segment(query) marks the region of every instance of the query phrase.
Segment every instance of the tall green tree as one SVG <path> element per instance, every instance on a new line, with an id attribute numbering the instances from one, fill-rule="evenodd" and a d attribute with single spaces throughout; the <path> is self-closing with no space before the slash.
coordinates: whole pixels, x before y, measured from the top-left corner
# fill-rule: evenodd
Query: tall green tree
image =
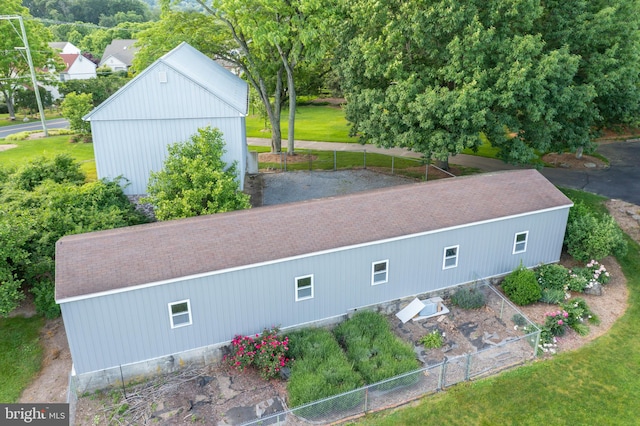
<path id="1" fill-rule="evenodd" d="M 91 126 L 89 122 L 83 120 L 83 117 L 93 109 L 92 93 L 79 93 L 71 92 L 66 95 L 61 105 L 62 116 L 69 120 L 70 129 L 77 133 L 86 134 L 91 133 Z"/>
<path id="2" fill-rule="evenodd" d="M 593 103 L 596 93 L 592 84 L 575 84 L 581 57 L 571 53 L 567 45 L 549 49 L 536 27 L 545 10 L 538 0 L 493 0 L 487 1 L 423 0 L 376 2 L 372 0 L 342 2 L 340 31 L 339 68 L 347 101 L 347 118 L 353 123 L 352 132 L 361 136 L 361 141 L 384 146 L 402 146 L 422 153 L 427 157 L 443 161 L 467 148 L 476 149 L 481 143 L 479 136 L 482 131 L 499 150 L 499 156 L 510 163 L 526 163 L 535 158 L 535 152 L 589 146 L 591 128 L 596 117 Z"/>
<path id="3" fill-rule="evenodd" d="M 168 149 L 169 154 L 161 171 L 151 173 L 148 189 L 148 197 L 144 200 L 153 204 L 156 217 L 161 221 L 250 208 L 249 196 L 239 191 L 239 184 L 237 178 L 237 163 L 226 164 L 222 157 L 224 153 L 224 141 L 220 130 L 207 127 L 199 130 L 187 141 L 170 145 Z"/>
<path id="4" fill-rule="evenodd" d="M 15 119 L 14 97 L 15 91 L 24 86 L 32 86 L 29 65 L 24 51 L 15 49 L 24 46 L 22 35 L 18 20 L 9 20 L 1 19 L 0 24 L 0 93 L 4 98 L 9 110 L 10 119 Z M 0 15 L 11 16 L 18 15 L 22 16 L 33 63 L 34 69 L 41 69 L 55 67 L 57 55 L 49 47 L 47 43 L 51 40 L 51 34 L 48 29 L 36 20 L 31 19 L 28 9 L 22 6 L 21 0 L 3 0 L 0 4 Z M 41 84 L 52 80 L 54 76 L 41 73 L 38 80 Z"/>
<path id="5" fill-rule="evenodd" d="M 597 116 L 595 124 L 599 127 L 612 127 L 618 125 L 638 125 L 640 121 L 640 0 L 594 1 L 582 0 L 569 2 L 546 0 L 544 12 L 535 25 L 545 40 L 547 48 L 554 49 L 567 46 L 570 52 L 580 57 L 577 73 L 573 83 L 579 85 L 588 84 L 594 87 L 596 94 L 594 100 Z"/>
<path id="6" fill-rule="evenodd" d="M 203 52 L 209 51 L 211 57 L 222 59 L 236 65 L 255 90 L 264 105 L 272 129 L 272 152 L 281 152 L 281 136 L 280 117 L 284 99 L 289 98 L 289 153 L 293 153 L 296 95 L 296 71 L 301 64 L 322 60 L 323 35 L 326 28 L 324 17 L 325 10 L 320 0 L 298 0 L 294 1 L 272 0 L 214 0 L 210 2 L 205 0 L 196 0 L 213 20 L 212 28 L 218 33 Z M 168 14 L 169 4 L 182 2 L 166 0 L 163 3 L 163 20 L 177 17 L 193 23 L 197 20 L 188 14 Z M 188 40 L 198 39 L 205 40 L 197 31 L 192 31 Z M 200 40 L 192 45 L 199 46 L 203 44 Z M 141 44 L 144 51 L 144 40 Z"/>

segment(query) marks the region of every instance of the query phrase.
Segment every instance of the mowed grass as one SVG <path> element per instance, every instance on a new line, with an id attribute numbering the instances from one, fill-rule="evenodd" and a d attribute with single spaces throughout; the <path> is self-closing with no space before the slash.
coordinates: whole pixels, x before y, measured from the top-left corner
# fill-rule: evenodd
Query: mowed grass
<path id="1" fill-rule="evenodd" d="M 17 145 L 17 147 L 2 151 L 0 151 L 0 166 L 10 168 L 19 167 L 38 157 L 53 157 L 56 155 L 65 153 L 71 155 L 81 166 L 86 175 L 88 180 L 93 180 L 97 179 L 94 156 L 93 144 L 89 143 L 69 143 L 70 135 L 62 135 L 30 140 L 18 141 L 1 140 L 0 144 L 12 144 Z"/>
<path id="2" fill-rule="evenodd" d="M 349 137 L 349 125 L 341 108 L 335 106 L 319 105 L 307 105 L 296 108 L 295 139 L 299 140 L 337 142 L 354 143 L 358 143 L 358 138 Z M 261 138 L 271 138 L 271 131 L 264 131 L 265 125 L 264 119 L 255 115 L 251 115 L 246 118 L 247 136 Z M 288 124 L 288 110 L 283 110 L 281 117 L 281 125 L 282 139 L 287 140 Z"/>
<path id="3" fill-rule="evenodd" d="M 542 424 L 559 425 L 638 425 L 638 402 L 640 398 L 640 294 L 640 246 L 627 237 L 629 248 L 627 255 L 618 259 L 626 278 L 629 291 L 628 310 L 614 325 L 608 333 L 578 350 L 557 355 L 547 360 L 541 360 L 491 378 L 457 385 L 444 392 L 423 398 L 418 405 L 391 413 L 383 412 L 366 417 L 361 423 L 368 425 L 405 425 L 428 424 L 467 425 L 538 425 Z M 591 194 L 574 191 L 568 191 L 572 197 L 578 197 L 602 212 L 602 198 Z"/>
<path id="4" fill-rule="evenodd" d="M 0 114 L 0 127 L 9 126 L 23 123 L 24 113 L 16 113 L 16 120 L 9 120 L 9 114 Z M 60 118 L 61 114 L 58 112 L 45 111 L 45 118 L 48 119 Z M 37 117 L 30 117 L 30 122 L 40 122 L 39 116 Z"/>
<path id="5" fill-rule="evenodd" d="M 0 318 L 0 403 L 13 403 L 17 401 L 22 392 L 40 370 L 43 356 L 43 350 L 39 340 L 39 334 L 45 320 L 40 316 L 28 318 L 21 317 L 7 318 Z"/>

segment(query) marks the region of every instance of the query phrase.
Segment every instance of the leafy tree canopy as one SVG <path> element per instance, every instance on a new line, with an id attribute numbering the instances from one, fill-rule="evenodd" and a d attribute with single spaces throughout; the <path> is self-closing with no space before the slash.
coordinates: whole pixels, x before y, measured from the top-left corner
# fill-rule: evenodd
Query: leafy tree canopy
<path id="1" fill-rule="evenodd" d="M 361 136 L 361 140 L 383 146 L 403 146 L 443 161 L 467 148 L 477 148 L 481 143 L 479 136 L 482 131 L 499 150 L 499 156 L 510 163 L 526 163 L 536 157 L 536 152 L 571 150 L 590 147 L 593 127 L 602 115 L 598 108 L 599 96 L 596 73 L 587 73 L 581 53 L 568 43 L 572 26 L 568 19 L 545 31 L 550 33 L 563 25 L 568 29 L 557 36 L 558 43 L 548 43 L 539 28 L 548 16 L 554 16 L 553 2 L 543 5 L 537 0 L 503 0 L 459 2 L 449 0 L 376 2 L 371 0 L 358 0 L 341 6 L 342 23 L 337 27 L 343 42 L 338 49 L 339 69 L 347 102 L 347 118 L 353 123 L 352 132 Z M 638 71 L 630 72 L 638 90 Z M 638 43 L 627 48 L 638 54 Z M 608 40 L 609 49 L 621 49 Z M 568 13 L 572 5 L 563 4 Z"/>
<path id="2" fill-rule="evenodd" d="M 36 310 L 51 317 L 60 314 L 53 297 L 54 290 L 55 244 L 57 240 L 66 235 L 127 226 L 147 222 L 146 218 L 136 211 L 125 195 L 117 181 L 99 181 L 87 183 L 79 165 L 67 155 L 60 155 L 53 158 L 39 158 L 18 169 L 0 171 L 0 315 L 7 315 L 23 299 L 25 290 L 32 291 L 35 296 Z"/>
<path id="3" fill-rule="evenodd" d="M 79 93 L 71 92 L 66 95 L 61 105 L 61 110 L 63 117 L 69 119 L 70 129 L 78 133 L 87 134 L 91 132 L 91 127 L 90 122 L 83 120 L 83 117 L 93 109 L 92 93 Z"/>
<path id="4" fill-rule="evenodd" d="M 208 127 L 199 130 L 186 142 L 173 144 L 168 147 L 169 154 L 161 171 L 151 173 L 146 201 L 154 205 L 156 217 L 161 220 L 168 220 L 250 208 L 249 196 L 239 191 L 239 186 L 237 178 L 236 163 L 229 165 L 222 159 L 224 152 L 224 141 L 219 130 Z"/>
<path id="5" fill-rule="evenodd" d="M 108 75 L 95 79 L 87 79 L 69 80 L 60 84 L 59 90 L 61 94 L 66 95 L 74 92 L 79 94 L 82 93 L 92 95 L 92 103 L 94 107 L 97 106 L 103 102 L 130 80 L 115 73 L 108 73 Z"/>
<path id="6" fill-rule="evenodd" d="M 14 100 L 14 92 L 25 85 L 32 87 L 30 70 L 24 50 L 19 50 L 15 47 L 25 47 L 18 19 L 13 20 L 0 20 L 0 92 L 8 106 L 10 117 L 15 119 Z M 35 70 L 55 66 L 57 56 L 48 45 L 51 40 L 51 33 L 39 22 L 30 18 L 29 11 L 21 5 L 21 0 L 3 0 L 0 4 L 0 15 L 18 15 L 22 16 L 33 63 Z M 45 74 L 38 77 L 41 83 L 47 79 L 51 80 L 55 77 Z"/>

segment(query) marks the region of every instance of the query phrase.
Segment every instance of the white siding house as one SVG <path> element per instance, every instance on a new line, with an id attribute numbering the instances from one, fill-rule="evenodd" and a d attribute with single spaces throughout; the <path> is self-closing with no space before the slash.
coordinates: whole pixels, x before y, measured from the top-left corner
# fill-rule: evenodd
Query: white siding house
<path id="1" fill-rule="evenodd" d="M 60 304 L 79 388 L 108 386 L 124 375 L 133 376 L 175 367 L 184 361 L 213 360 L 236 334 L 251 335 L 275 324 L 284 329 L 301 325 L 337 321 L 356 309 L 383 304 L 392 304 L 473 281 L 504 275 L 522 263 L 527 267 L 559 261 L 571 201 L 535 170 L 518 170 L 426 182 L 340 196 L 63 237 L 56 245 L 56 301 Z M 282 223 L 303 233 L 285 233 L 273 223 Z"/>
<path id="2" fill-rule="evenodd" d="M 187 141 L 198 129 L 208 126 L 218 128 L 223 134 L 226 152 L 223 158 L 228 164 L 237 161 L 238 179 L 242 189 L 246 170 L 247 154 L 245 119 L 247 113 L 248 93 L 247 83 L 186 43 L 182 43 L 152 64 L 85 117 L 91 123 L 97 172 L 99 178 L 113 179 L 121 176 L 127 179 L 130 184 L 124 188 L 127 194 L 145 194 L 150 172 L 160 170 L 167 155 L 168 144 Z"/>
<path id="3" fill-rule="evenodd" d="M 113 71 L 128 71 L 131 66 L 136 53 L 139 51 L 139 48 L 134 46 L 137 40 L 133 39 L 114 39 L 106 48 L 99 63 L 99 67 L 107 66 Z"/>

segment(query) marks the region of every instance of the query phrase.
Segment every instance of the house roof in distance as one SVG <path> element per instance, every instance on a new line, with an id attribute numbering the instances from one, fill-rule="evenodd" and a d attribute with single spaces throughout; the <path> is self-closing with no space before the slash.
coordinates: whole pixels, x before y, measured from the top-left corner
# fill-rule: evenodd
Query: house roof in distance
<path id="1" fill-rule="evenodd" d="M 134 43 L 138 40 L 132 39 L 115 39 L 106 47 L 101 59 L 99 66 L 103 65 L 109 57 L 113 57 L 128 66 L 131 66 L 135 54 L 140 50 L 138 47 L 134 47 Z"/>
<path id="2" fill-rule="evenodd" d="M 341 196 L 122 228 L 63 237 L 56 245 L 56 300 L 89 297 L 97 293 L 122 290 L 136 286 L 218 271 L 245 267 L 262 263 L 419 234 L 545 210 L 572 206 L 572 202 L 536 170 L 518 170 L 475 175 L 399 186 Z M 282 232 L 274 223 L 286 223 L 289 228 L 305 230 L 304 238 Z"/>

